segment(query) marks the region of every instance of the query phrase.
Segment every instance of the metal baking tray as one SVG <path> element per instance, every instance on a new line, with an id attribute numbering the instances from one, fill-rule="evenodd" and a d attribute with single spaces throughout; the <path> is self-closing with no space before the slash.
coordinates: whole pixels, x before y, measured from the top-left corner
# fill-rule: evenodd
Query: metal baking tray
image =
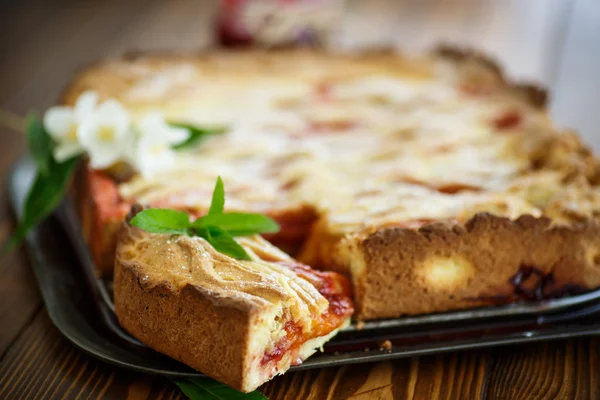
<path id="1" fill-rule="evenodd" d="M 469 310 L 393 319 L 366 323 L 360 329 L 353 325 L 341 332 L 325 346 L 323 353 L 315 354 L 301 365 L 292 367 L 290 371 L 383 360 L 427 354 L 600 334 L 600 289 L 586 293 L 553 300 L 488 307 Z M 83 240 L 73 208 L 66 199 L 57 212 L 29 234 L 25 241 L 34 272 L 53 323 L 77 347 L 104 361 L 135 370 L 175 377 L 197 376 L 201 374 L 178 362 L 150 349 L 131 336 L 120 327 L 114 314 L 110 281 L 99 279 L 95 276 L 89 252 Z M 17 216 L 21 215 L 21 207 L 34 172 L 34 166 L 30 159 L 26 157 L 16 163 L 9 178 L 9 192 L 12 205 Z M 379 349 L 385 341 L 391 348 Z"/>

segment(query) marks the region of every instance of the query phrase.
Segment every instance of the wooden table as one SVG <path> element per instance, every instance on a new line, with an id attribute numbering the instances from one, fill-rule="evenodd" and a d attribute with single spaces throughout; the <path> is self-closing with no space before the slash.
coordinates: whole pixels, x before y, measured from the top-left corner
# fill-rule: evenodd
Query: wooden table
<path id="1" fill-rule="evenodd" d="M 506 65 L 509 73 L 516 78 L 536 78 L 554 89 L 552 112 L 559 123 L 579 128 L 589 143 L 599 150 L 600 140 L 595 127 L 599 126 L 600 85 L 598 75 L 600 68 L 600 3 L 596 0 L 564 1 L 560 0 L 512 1 L 451 1 L 398 2 L 378 1 L 350 2 L 350 11 L 343 24 L 340 45 L 367 45 L 390 42 L 408 49 L 419 48 L 440 40 L 461 42 L 481 47 L 495 55 Z M 0 7 L 0 108 L 23 114 L 32 109 L 42 110 L 54 102 L 60 90 L 76 69 L 92 60 L 118 54 L 128 49 L 178 48 L 183 49 L 203 47 L 212 42 L 210 25 L 214 15 L 214 3 L 191 0 L 70 1 L 15 0 Z M 595 337 L 531 345 L 422 357 L 382 363 L 290 373 L 263 386 L 261 390 L 271 399 L 384 399 L 399 398 L 435 399 L 496 398 L 512 399 L 547 398 L 600 398 L 600 339 Z M 0 399 L 61 398 L 175 399 L 185 397 L 168 379 L 139 374 L 113 367 L 87 356 L 70 345 L 51 324 L 22 248 L 0 263 Z M 11 165 L 25 149 L 23 136 L 0 127 L 0 176 L 5 177 Z M 15 226 L 7 204 L 7 193 L 3 191 L 0 197 L 0 239 L 4 240 Z"/>

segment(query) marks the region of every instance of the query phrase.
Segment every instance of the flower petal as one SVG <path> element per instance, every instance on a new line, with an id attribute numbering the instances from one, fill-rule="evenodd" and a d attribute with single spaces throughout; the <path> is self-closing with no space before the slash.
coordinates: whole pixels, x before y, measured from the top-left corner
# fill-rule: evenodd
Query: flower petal
<path id="1" fill-rule="evenodd" d="M 77 143 L 75 142 L 64 142 L 56 146 L 53 151 L 53 155 L 55 160 L 60 163 L 80 154 L 84 151 L 82 147 Z"/>
<path id="2" fill-rule="evenodd" d="M 140 143 L 136 150 L 135 157 L 135 168 L 141 173 L 144 178 L 150 178 L 157 172 L 170 168 L 174 163 L 176 159 L 176 153 L 165 145 L 160 151 L 153 151 L 153 149 L 146 145 L 148 142 L 144 143 Z"/>
<path id="3" fill-rule="evenodd" d="M 98 98 L 98 93 L 91 91 L 86 91 L 79 96 L 75 105 L 75 117 L 77 120 L 79 122 L 91 116 L 97 104 Z"/>
<path id="4" fill-rule="evenodd" d="M 188 139 L 190 135 L 190 131 L 186 129 L 182 128 L 170 127 L 171 126 L 167 127 L 168 131 L 169 131 L 167 137 L 167 143 L 171 144 L 171 145 L 175 144 L 180 143 Z"/>
<path id="5" fill-rule="evenodd" d="M 90 167 L 93 169 L 104 169 L 109 167 L 113 165 L 120 160 L 122 154 L 119 148 L 109 145 L 97 145 L 92 149 L 88 149 L 88 153 L 90 161 Z"/>
<path id="6" fill-rule="evenodd" d="M 96 124 L 106 126 L 111 126 L 114 130 L 115 136 L 119 139 L 124 137 L 128 133 L 130 122 L 130 118 L 126 109 L 117 101 L 113 99 L 109 99 L 99 106 L 95 114 Z"/>
<path id="7" fill-rule="evenodd" d="M 135 166 L 136 153 L 138 138 L 136 133 L 134 130 L 130 129 L 128 133 L 120 143 L 121 153 L 121 160 L 131 165 L 131 166 Z"/>
<path id="8" fill-rule="evenodd" d="M 69 107 L 63 106 L 56 106 L 47 110 L 43 118 L 43 123 L 44 127 L 48 132 L 52 138 L 58 141 L 64 140 L 67 136 L 75 123 L 75 118 L 73 110 Z"/>
<path id="9" fill-rule="evenodd" d="M 95 137 L 98 128 L 95 123 L 95 119 L 93 117 L 81 122 L 77 127 L 77 137 L 82 146 L 88 151 L 93 148 L 97 141 Z"/>
<path id="10" fill-rule="evenodd" d="M 184 141 L 189 137 L 190 133 L 187 129 L 174 127 L 169 125 L 161 114 L 156 112 L 150 112 L 141 119 L 138 125 L 140 131 L 143 139 L 149 142 L 159 144 L 176 144 Z"/>
<path id="11" fill-rule="evenodd" d="M 138 126 L 144 137 L 145 136 L 153 136 L 152 134 L 159 130 L 162 124 L 164 124 L 164 120 L 160 113 L 154 112 L 149 112 L 140 119 Z"/>

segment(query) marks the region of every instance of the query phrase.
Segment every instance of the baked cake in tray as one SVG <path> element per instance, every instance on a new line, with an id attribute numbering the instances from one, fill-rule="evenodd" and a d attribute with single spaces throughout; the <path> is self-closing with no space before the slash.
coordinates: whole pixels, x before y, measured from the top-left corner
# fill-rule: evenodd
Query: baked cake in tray
<path id="1" fill-rule="evenodd" d="M 103 99 L 116 98 L 135 116 L 154 109 L 164 113 L 169 120 L 226 129 L 204 140 L 194 151 L 181 152 L 175 166 L 149 177 L 138 175 L 124 177 L 84 168 L 75 182 L 83 229 L 100 273 L 111 274 L 117 232 L 132 203 L 184 210 L 196 216 L 207 212 L 211 190 L 218 174 L 226 181 L 227 210 L 266 213 L 278 221 L 282 228 L 278 234 L 265 237 L 274 245 L 297 256 L 299 261 L 318 268 L 346 273 L 353 282 L 357 319 L 386 318 L 573 294 L 600 286 L 599 162 L 573 133 L 557 129 L 548 118 L 543 90 L 507 82 L 496 65 L 478 54 L 445 49 L 412 59 L 388 51 L 358 54 L 330 54 L 300 50 L 280 51 L 219 51 L 196 55 L 138 55 L 98 64 L 78 74 L 62 98 L 71 105 L 84 90 L 95 90 Z"/>

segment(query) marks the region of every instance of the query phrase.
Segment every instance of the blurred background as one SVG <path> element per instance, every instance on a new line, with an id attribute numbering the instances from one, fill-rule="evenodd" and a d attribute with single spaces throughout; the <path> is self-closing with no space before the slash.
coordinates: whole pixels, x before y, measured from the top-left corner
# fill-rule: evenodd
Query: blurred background
<path id="1" fill-rule="evenodd" d="M 307 3 L 314 7 L 324 6 L 334 10 L 332 15 L 326 13 L 325 24 L 329 23 L 327 45 L 345 49 L 390 45 L 409 52 L 422 50 L 441 42 L 470 46 L 483 50 L 498 60 L 513 79 L 537 82 L 551 89 L 551 112 L 559 126 L 576 128 L 596 150 L 600 152 L 600 109 L 600 0 L 427 0 L 423 1 L 389 0 L 345 0 L 341 14 L 337 15 L 341 1 L 323 0 L 277 0 L 280 4 Z M 61 90 L 76 70 L 95 60 L 116 56 L 131 50 L 175 49 L 180 50 L 200 49 L 215 45 L 225 30 L 235 30 L 236 19 L 235 12 L 251 2 L 260 4 L 252 9 L 253 14 L 268 13 L 268 0 L 127 0 L 9 0 L 0 3 L 0 108 L 22 115 L 32 109 L 42 110 L 55 102 Z M 22 136 L 0 127 L 0 140 L 2 144 L 10 142 L 13 148 L 26 148 Z M 19 151 L 0 161 L 2 171 L 19 156 Z"/>

